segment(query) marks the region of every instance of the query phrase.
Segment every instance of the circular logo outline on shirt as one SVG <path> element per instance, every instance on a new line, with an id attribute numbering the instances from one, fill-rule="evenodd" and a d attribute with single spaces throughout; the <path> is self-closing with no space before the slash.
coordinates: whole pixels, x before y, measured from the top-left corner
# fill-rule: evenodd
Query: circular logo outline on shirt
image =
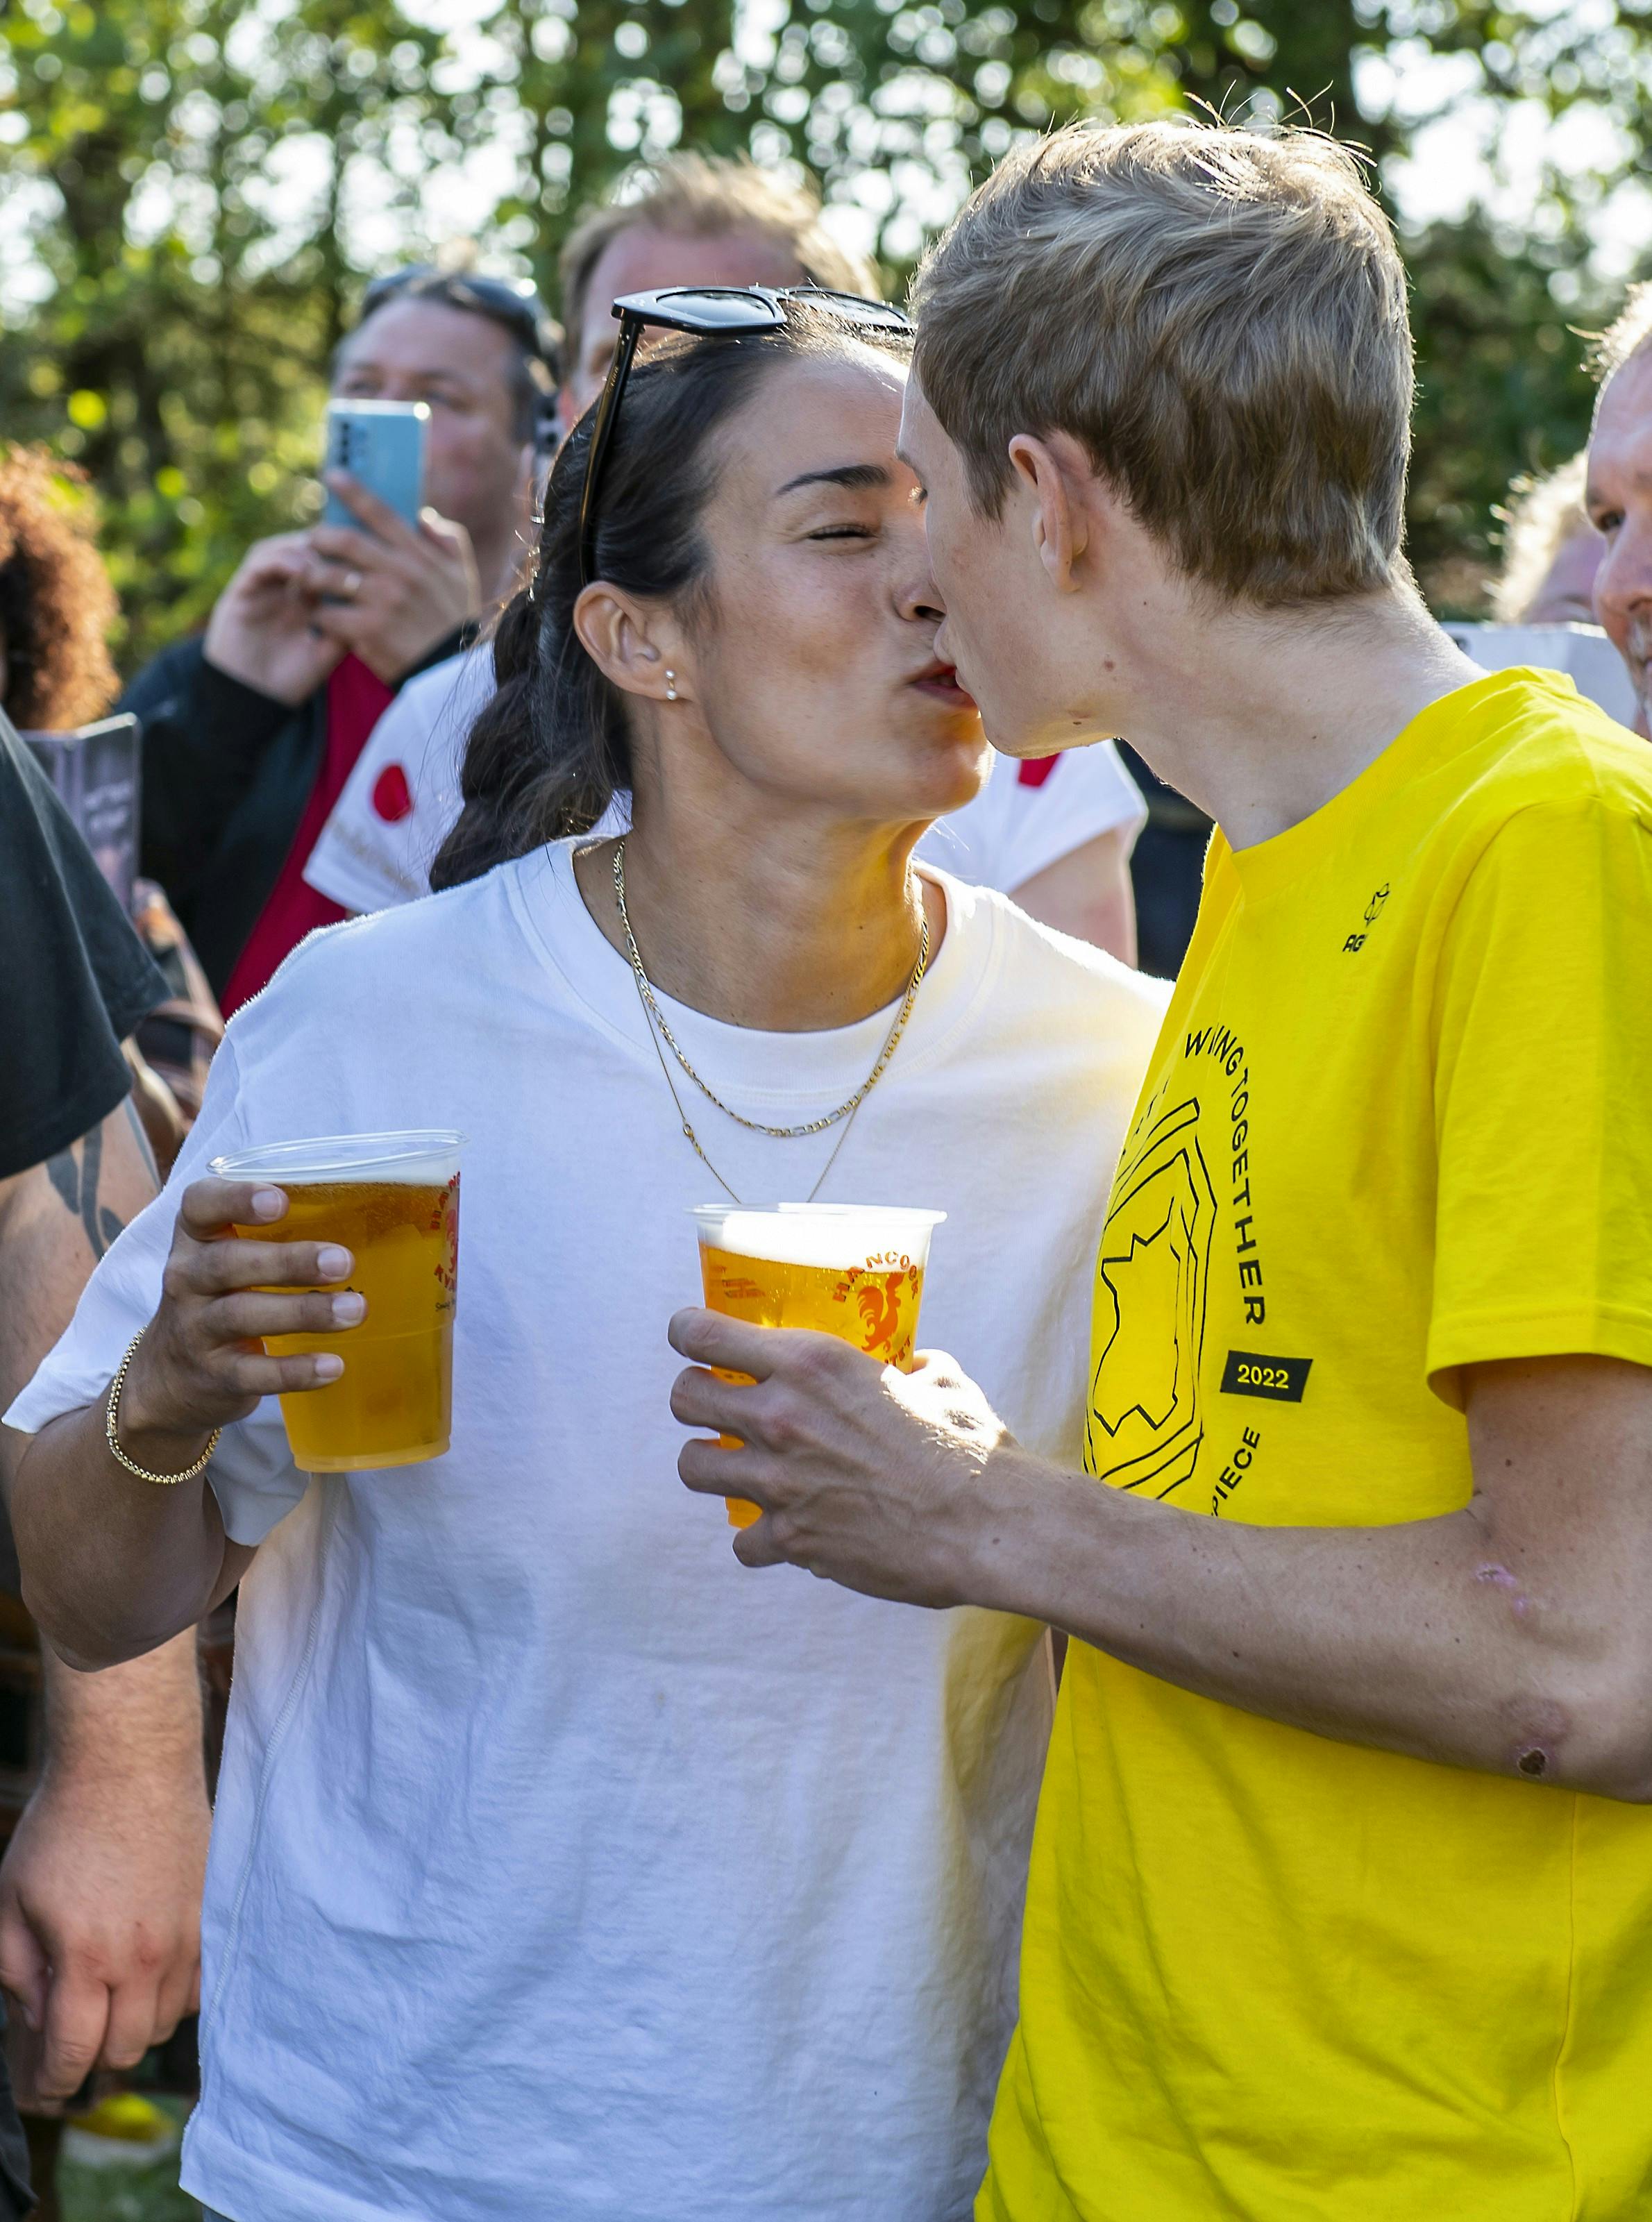
<path id="1" fill-rule="evenodd" d="M 1106 1302 L 1113 1306 L 1113 1327 L 1096 1354 L 1091 1380 L 1084 1459 L 1087 1471 L 1113 1485 L 1166 1497 L 1193 1477 L 1203 1437 L 1199 1386 L 1216 1207 L 1215 1191 L 1198 1139 L 1199 1102 L 1194 1096 L 1158 1116 L 1121 1165 L 1102 1236 L 1096 1271 L 1096 1302 L 1098 1324 Z"/>

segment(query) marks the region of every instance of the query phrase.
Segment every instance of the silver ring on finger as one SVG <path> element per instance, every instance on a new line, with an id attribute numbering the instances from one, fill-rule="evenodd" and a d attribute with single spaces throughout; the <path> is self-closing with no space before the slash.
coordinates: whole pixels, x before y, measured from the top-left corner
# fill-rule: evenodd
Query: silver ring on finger
<path id="1" fill-rule="evenodd" d="M 342 582 L 340 590 L 343 599 L 353 601 L 358 597 L 364 581 L 363 574 L 359 569 L 352 568 L 347 571 Z"/>

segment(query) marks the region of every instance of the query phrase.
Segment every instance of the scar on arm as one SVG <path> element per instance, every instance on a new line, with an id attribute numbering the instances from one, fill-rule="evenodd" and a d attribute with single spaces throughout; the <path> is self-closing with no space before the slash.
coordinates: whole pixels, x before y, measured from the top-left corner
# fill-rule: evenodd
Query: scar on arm
<path id="1" fill-rule="evenodd" d="M 1475 1568 L 1474 1581 L 1494 1588 L 1507 1597 L 1511 1611 L 1517 1619 L 1525 1619 L 1531 1609 L 1531 1601 L 1512 1572 L 1498 1563 L 1490 1562 Z M 1540 1740 L 1522 1740 L 1517 1747 L 1513 1761 L 1517 1771 L 1528 1779 L 1542 1779 L 1548 1773 L 1553 1761 L 1553 1749 Z"/>
<path id="2" fill-rule="evenodd" d="M 1506 1567 L 1490 1562 L 1475 1569 L 1474 1579 L 1478 1582 L 1493 1586 L 1507 1596 L 1511 1611 L 1517 1618 L 1524 1618 L 1530 1611 L 1531 1601 L 1523 1591 L 1517 1578 Z"/>

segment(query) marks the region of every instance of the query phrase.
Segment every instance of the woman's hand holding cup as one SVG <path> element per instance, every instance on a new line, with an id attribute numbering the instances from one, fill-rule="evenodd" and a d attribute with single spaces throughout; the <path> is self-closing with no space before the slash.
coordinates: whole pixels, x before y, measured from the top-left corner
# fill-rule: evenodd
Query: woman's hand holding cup
<path id="1" fill-rule="evenodd" d="M 248 1415 L 262 1397 L 321 1388 L 340 1378 L 344 1360 L 331 1352 L 269 1356 L 261 1344 L 263 1336 L 340 1333 L 358 1325 L 367 1311 L 365 1299 L 355 1291 L 331 1292 L 324 1284 L 346 1280 L 355 1264 L 349 1252 L 335 1243 L 248 1240 L 236 1228 L 279 1221 L 289 1208 L 285 1193 L 266 1182 L 237 1182 L 207 1177 L 184 1189 L 171 1251 L 163 1275 L 161 1301 L 133 1357 L 121 1400 L 119 1428 L 122 1447 L 139 1458 L 147 1448 L 158 1467 L 184 1464 L 213 1429 Z"/>

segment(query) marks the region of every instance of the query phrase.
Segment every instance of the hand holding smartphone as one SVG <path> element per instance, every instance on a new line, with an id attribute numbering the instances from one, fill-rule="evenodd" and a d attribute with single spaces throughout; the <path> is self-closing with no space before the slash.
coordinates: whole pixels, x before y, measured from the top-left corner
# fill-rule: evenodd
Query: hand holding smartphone
<path id="1" fill-rule="evenodd" d="M 426 404 L 339 399 L 329 406 L 326 461 L 329 497 L 323 518 L 306 537 L 310 554 L 305 576 L 315 633 L 355 655 L 381 679 L 393 685 L 443 642 L 479 617 L 482 601 L 469 537 L 462 524 L 437 516 L 425 505 L 424 483 L 430 412 Z"/>
<path id="2" fill-rule="evenodd" d="M 424 450 L 430 413 L 428 404 L 374 400 L 336 400 L 328 405 L 325 469 L 345 472 L 412 526 L 418 524 L 423 501 Z M 330 487 L 323 522 L 330 525 L 360 528 L 361 520 Z"/>

